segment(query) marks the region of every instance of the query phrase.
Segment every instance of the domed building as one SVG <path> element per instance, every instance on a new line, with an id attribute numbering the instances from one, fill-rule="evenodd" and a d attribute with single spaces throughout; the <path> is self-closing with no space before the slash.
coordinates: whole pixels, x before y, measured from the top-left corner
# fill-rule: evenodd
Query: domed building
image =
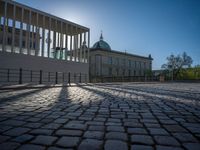
<path id="1" fill-rule="evenodd" d="M 90 81 L 93 82 L 100 82 L 121 81 L 141 81 L 146 79 L 147 72 L 150 72 L 152 69 L 152 61 L 151 54 L 147 57 L 128 53 L 114 50 L 112 50 L 110 45 L 105 41 L 104 41 L 102 33 L 101 33 L 99 41 L 96 42 L 90 49 L 90 66 L 89 70 L 90 76 Z"/>
<path id="2" fill-rule="evenodd" d="M 101 32 L 100 40 L 95 43 L 92 48 L 93 49 L 102 49 L 111 51 L 111 48 L 109 44 L 103 40 L 103 36 Z"/>

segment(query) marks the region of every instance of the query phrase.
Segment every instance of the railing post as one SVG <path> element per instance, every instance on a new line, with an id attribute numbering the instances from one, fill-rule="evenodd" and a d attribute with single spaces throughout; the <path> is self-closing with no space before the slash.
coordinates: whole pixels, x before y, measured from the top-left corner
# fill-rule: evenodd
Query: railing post
<path id="1" fill-rule="evenodd" d="M 11 81 L 10 80 L 10 69 L 8 69 L 7 74 L 7 82 Z"/>
<path id="2" fill-rule="evenodd" d="M 32 70 L 30 70 L 30 82 L 32 82 Z"/>
<path id="3" fill-rule="evenodd" d="M 70 71 L 68 74 L 68 83 L 70 86 Z"/>
<path id="4" fill-rule="evenodd" d="M 55 83 L 58 84 L 58 72 L 56 72 Z"/>
<path id="5" fill-rule="evenodd" d="M 63 71 L 63 84 L 65 79 L 64 77 L 65 73 Z"/>
<path id="6" fill-rule="evenodd" d="M 80 72 L 79 82 L 81 83 L 81 74 Z"/>
<path id="7" fill-rule="evenodd" d="M 19 84 L 22 84 L 22 68 L 20 68 L 19 71 Z"/>
<path id="8" fill-rule="evenodd" d="M 48 82 L 50 82 L 50 72 L 48 72 Z"/>
<path id="9" fill-rule="evenodd" d="M 42 84 L 42 70 L 40 70 L 40 77 L 39 84 Z"/>
<path id="10" fill-rule="evenodd" d="M 74 81 L 76 84 L 76 73 L 74 73 Z"/>

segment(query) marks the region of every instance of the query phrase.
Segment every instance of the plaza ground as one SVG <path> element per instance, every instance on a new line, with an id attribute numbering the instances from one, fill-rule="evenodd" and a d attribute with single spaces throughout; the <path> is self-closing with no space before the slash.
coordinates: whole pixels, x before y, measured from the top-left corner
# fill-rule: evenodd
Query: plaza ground
<path id="1" fill-rule="evenodd" d="M 62 86 L 47 88 L 48 87 L 20 88 L 9 89 L 0 90 L 0 150 L 8 149 L 32 150 L 41 150 L 45 149 L 50 150 L 75 149 L 84 150 L 102 149 L 107 150 L 200 150 L 200 83 L 116 83 L 114 84 L 103 84 L 75 85 L 70 87 Z"/>

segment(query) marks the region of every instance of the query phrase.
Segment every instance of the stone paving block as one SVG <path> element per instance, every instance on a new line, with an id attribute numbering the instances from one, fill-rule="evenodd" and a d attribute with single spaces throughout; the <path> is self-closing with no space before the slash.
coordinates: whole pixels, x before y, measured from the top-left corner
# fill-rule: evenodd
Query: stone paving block
<path id="1" fill-rule="evenodd" d="M 166 146 L 156 145 L 156 150 L 185 150 L 183 148 L 179 147 Z"/>
<path id="2" fill-rule="evenodd" d="M 159 128 L 148 128 L 149 131 L 151 135 L 169 135 L 169 134 L 165 129 Z"/>
<path id="3" fill-rule="evenodd" d="M 1 144 L 0 145 L 0 149 L 3 150 L 15 150 L 18 146 L 19 148 L 20 144 L 15 142 L 5 142 Z"/>
<path id="4" fill-rule="evenodd" d="M 31 144 L 24 144 L 26 145 L 22 145 L 21 148 L 20 146 L 18 150 L 45 150 L 45 147 L 43 146 Z"/>
<path id="5" fill-rule="evenodd" d="M 50 123 L 48 124 L 43 126 L 40 128 L 51 129 L 55 129 L 55 130 L 59 128 L 62 124 L 54 123 Z"/>
<path id="6" fill-rule="evenodd" d="M 117 140 L 108 140 L 105 142 L 104 149 L 105 150 L 128 150 L 128 146 L 126 142 L 121 141 Z"/>
<path id="7" fill-rule="evenodd" d="M 80 138 L 78 137 L 74 137 L 65 136 L 61 137 L 57 142 L 56 145 L 63 147 L 77 147 L 79 142 L 80 142 Z"/>
<path id="8" fill-rule="evenodd" d="M 0 123 L 0 133 L 4 132 L 12 128 L 12 126 L 2 125 Z"/>
<path id="9" fill-rule="evenodd" d="M 61 136 L 67 135 L 70 136 L 81 136 L 83 132 L 84 131 L 78 130 L 70 130 L 64 129 L 61 129 L 57 130 L 55 134 Z"/>
<path id="10" fill-rule="evenodd" d="M 179 125 L 164 125 L 165 128 L 170 132 L 186 132 L 188 131 Z"/>
<path id="11" fill-rule="evenodd" d="M 123 126 L 107 126 L 106 130 L 109 131 L 123 132 L 125 132 L 125 130 Z"/>
<path id="12" fill-rule="evenodd" d="M 85 138 L 99 139 L 102 139 L 104 135 L 104 132 L 98 131 L 86 131 L 83 136 Z"/>
<path id="13" fill-rule="evenodd" d="M 10 119 L 12 120 L 8 120 L 1 122 L 0 123 L 0 124 L 12 126 L 21 126 L 25 124 L 27 122 L 23 121 L 15 120 Z"/>
<path id="14" fill-rule="evenodd" d="M 174 136 L 175 137 L 179 140 L 184 143 L 189 142 L 194 142 L 194 143 L 199 141 L 191 134 L 189 133 L 175 133 L 173 134 Z"/>
<path id="15" fill-rule="evenodd" d="M 74 149 L 67 148 L 63 148 L 57 147 L 51 146 L 53 147 L 50 147 L 46 150 L 72 150 Z"/>
<path id="16" fill-rule="evenodd" d="M 5 135 L 12 136 L 19 136 L 31 130 L 29 128 L 17 127 L 18 128 L 14 128 L 9 130 L 4 133 Z"/>
<path id="17" fill-rule="evenodd" d="M 27 123 L 23 126 L 30 128 L 38 128 L 42 126 L 44 124 L 37 122 L 33 122 L 35 123 L 30 122 L 32 123 Z"/>
<path id="18" fill-rule="evenodd" d="M 53 132 L 53 130 L 45 129 L 34 129 L 29 133 L 37 135 L 51 135 Z"/>
<path id="19" fill-rule="evenodd" d="M 143 145 L 131 145 L 131 150 L 153 150 L 155 149 L 151 146 Z"/>
<path id="20" fill-rule="evenodd" d="M 200 143 L 185 143 L 183 144 L 184 148 L 186 148 L 188 150 L 200 150 Z"/>
<path id="21" fill-rule="evenodd" d="M 101 150 L 103 146 L 103 141 L 94 139 L 83 139 L 78 148 L 78 150 Z"/>
<path id="22" fill-rule="evenodd" d="M 107 133 L 106 134 L 106 139 L 118 140 L 127 141 L 128 140 L 127 135 L 126 133 L 118 132 L 109 132 Z"/>
<path id="23" fill-rule="evenodd" d="M 29 141 L 35 137 L 33 136 L 28 134 L 24 134 L 20 136 L 18 136 L 14 139 L 13 140 L 13 141 L 21 143 L 24 143 Z"/>
<path id="24" fill-rule="evenodd" d="M 100 125 L 98 126 L 104 125 L 104 122 L 98 121 L 87 121 L 86 124 L 89 125 Z"/>
<path id="25" fill-rule="evenodd" d="M 52 136 L 48 136 L 41 135 L 37 136 L 33 141 L 32 139 L 31 143 L 36 144 L 49 146 L 53 144 L 54 141 L 56 141 L 57 137 Z"/>
<path id="26" fill-rule="evenodd" d="M 0 135 L 0 143 L 2 143 L 8 140 L 9 139 L 11 138 L 8 136 Z"/>
<path id="27" fill-rule="evenodd" d="M 154 136 L 154 138 L 157 144 L 158 143 L 159 145 L 163 145 L 176 146 L 180 146 L 180 144 L 174 137 L 170 136 Z"/>
<path id="28" fill-rule="evenodd" d="M 56 123 L 63 124 L 67 122 L 69 119 L 63 118 L 59 118 L 53 121 Z"/>
<path id="29" fill-rule="evenodd" d="M 124 126 L 128 127 L 137 128 L 143 127 L 144 126 L 140 123 L 130 122 L 124 122 Z"/>
<path id="30" fill-rule="evenodd" d="M 95 131 L 104 131 L 105 130 L 105 126 L 100 126 L 94 125 L 90 125 L 88 129 L 88 130 Z"/>
<path id="31" fill-rule="evenodd" d="M 152 137 L 148 135 L 132 135 L 131 138 L 131 142 L 134 143 L 142 144 L 149 145 L 153 145 L 154 143 Z"/>
<path id="32" fill-rule="evenodd" d="M 85 124 L 71 123 L 66 123 L 68 124 L 64 125 L 64 128 L 71 129 L 84 130 L 86 130 L 87 126 Z"/>
<path id="33" fill-rule="evenodd" d="M 127 131 L 129 134 L 148 134 L 145 128 L 128 128 Z"/>

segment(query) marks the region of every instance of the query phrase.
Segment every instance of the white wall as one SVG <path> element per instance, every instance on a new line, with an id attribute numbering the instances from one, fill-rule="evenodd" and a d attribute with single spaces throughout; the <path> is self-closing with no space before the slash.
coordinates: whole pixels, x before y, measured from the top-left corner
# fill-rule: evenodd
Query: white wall
<path id="1" fill-rule="evenodd" d="M 59 60 L 50 58 L 47 58 L 35 56 L 20 54 L 15 53 L 3 52 L 0 51 L 0 69 L 4 68 L 13 69 L 17 69 L 21 68 L 27 70 L 41 70 L 44 72 L 63 72 L 67 73 L 70 72 L 72 77 L 74 73 L 80 74 L 87 74 L 87 79 L 88 81 L 89 65 L 90 64 L 86 63 L 72 62 L 63 60 Z"/>

